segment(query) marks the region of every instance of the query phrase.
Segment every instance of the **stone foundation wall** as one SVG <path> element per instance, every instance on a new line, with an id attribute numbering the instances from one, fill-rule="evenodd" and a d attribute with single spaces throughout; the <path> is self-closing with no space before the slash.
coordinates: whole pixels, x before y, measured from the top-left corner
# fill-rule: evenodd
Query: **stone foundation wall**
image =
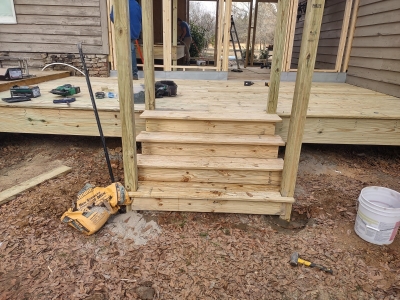
<path id="1" fill-rule="evenodd" d="M 43 68 L 45 65 L 53 63 L 64 63 L 69 64 L 81 70 L 82 70 L 82 65 L 79 54 L 64 54 L 42 53 L 26 53 L 4 52 L 0 52 L 0 56 L 6 56 L 27 59 L 29 68 Z M 89 71 L 90 76 L 99 77 L 109 77 L 109 68 L 108 55 L 94 54 L 85 55 L 85 59 L 86 65 Z M 71 73 L 77 76 L 81 76 L 80 73 L 67 66 L 60 65 L 56 65 L 48 68 L 48 70 L 66 70 L 71 71 Z M 3 66 L 15 66 L 18 65 L 14 62 L 9 62 L 5 61 Z"/>

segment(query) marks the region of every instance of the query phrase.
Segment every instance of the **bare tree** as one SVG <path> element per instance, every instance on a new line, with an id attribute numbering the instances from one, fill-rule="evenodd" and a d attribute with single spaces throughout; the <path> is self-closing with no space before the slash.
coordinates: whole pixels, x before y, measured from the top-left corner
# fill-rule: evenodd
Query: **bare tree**
<path id="1" fill-rule="evenodd" d="M 272 44 L 274 39 L 274 35 L 276 20 L 277 8 L 276 4 L 268 3 L 259 3 L 258 12 L 257 24 L 256 31 L 256 39 L 255 43 L 260 45 L 260 47 L 265 48 L 268 44 Z M 234 19 L 240 42 L 244 45 L 246 44 L 249 22 L 250 2 L 239 2 L 237 3 L 233 3 L 232 12 Z M 253 19 L 254 21 L 255 6 L 255 2 L 254 0 L 253 11 Z"/>
<path id="2" fill-rule="evenodd" d="M 215 14 L 208 9 L 200 2 L 190 2 L 189 11 L 190 23 L 195 24 L 205 30 L 205 37 L 209 44 L 214 41 L 215 34 L 215 30 L 216 18 Z"/>

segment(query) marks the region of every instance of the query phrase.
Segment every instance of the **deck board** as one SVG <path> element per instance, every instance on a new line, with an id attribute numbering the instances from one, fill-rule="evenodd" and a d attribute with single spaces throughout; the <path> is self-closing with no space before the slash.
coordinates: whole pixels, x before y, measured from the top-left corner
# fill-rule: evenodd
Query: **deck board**
<path id="1" fill-rule="evenodd" d="M 313 83 L 312 87 L 303 142 L 312 143 L 400 145 L 400 99 L 366 89 L 342 83 Z M 84 77 L 68 77 L 39 84 L 43 96 L 30 102 L 10 104 L 0 101 L 0 114 L 8 117 L 0 120 L 0 132 L 44 133 L 55 134 L 98 135 L 98 134 Z M 263 81 L 257 81 L 251 86 L 244 86 L 243 81 L 209 81 L 175 80 L 178 86 L 178 96 L 156 99 L 156 109 L 184 111 L 207 111 L 224 115 L 257 114 L 266 110 L 268 90 Z M 119 99 L 97 99 L 97 105 L 103 116 L 106 136 L 120 136 Z M 277 112 L 283 122 L 277 124 L 276 134 L 282 135 L 285 141 L 288 127 L 295 82 L 282 82 Z M 61 104 L 56 105 L 51 102 L 57 97 L 49 93 L 51 89 L 67 83 L 81 87 L 82 92 L 76 96 L 77 101 L 69 105 Z M 117 78 L 91 78 L 94 93 L 103 89 L 117 91 Z M 137 134 L 144 129 L 144 121 L 138 117 L 144 109 L 144 104 L 135 104 Z M 53 116 L 50 123 L 40 116 L 45 110 L 47 115 Z M 134 81 L 134 89 L 143 84 L 143 80 Z M 9 92 L 0 92 L 0 98 L 8 96 Z M 26 112 L 33 114 L 35 118 L 27 116 Z M 79 120 L 75 121 L 75 116 L 79 116 Z M 39 120 L 36 124 L 32 119 Z"/>

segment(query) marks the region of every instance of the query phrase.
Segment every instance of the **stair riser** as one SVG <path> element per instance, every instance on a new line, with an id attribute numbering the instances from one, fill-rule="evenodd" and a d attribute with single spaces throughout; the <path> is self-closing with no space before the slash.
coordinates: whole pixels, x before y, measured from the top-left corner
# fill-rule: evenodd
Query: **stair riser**
<path id="1" fill-rule="evenodd" d="M 246 201 L 228 201 L 230 200 L 219 201 L 203 199 L 202 200 L 174 199 L 137 198 L 133 198 L 132 210 L 145 210 L 168 211 L 204 212 L 223 213 L 261 214 L 276 215 L 281 215 L 285 213 L 286 204 L 282 203 L 269 203 Z"/>
<path id="2" fill-rule="evenodd" d="M 218 183 L 252 184 L 264 184 L 276 186 L 279 186 L 281 182 L 282 172 L 280 171 L 257 171 L 235 170 L 218 170 L 196 169 L 192 170 L 153 168 L 144 168 L 138 167 L 138 176 L 140 181 L 158 181 L 181 182 L 195 182 Z"/>
<path id="3" fill-rule="evenodd" d="M 278 154 L 278 146 L 242 145 L 206 145 L 202 144 L 160 143 L 154 143 L 142 142 L 142 154 L 151 155 L 169 155 L 192 156 L 221 157 L 255 158 L 276 158 Z"/>
<path id="4" fill-rule="evenodd" d="M 139 181 L 138 185 L 142 187 L 157 187 L 162 189 L 163 187 L 174 188 L 179 188 L 183 190 L 190 188 L 201 188 L 209 190 L 224 190 L 229 192 L 240 191 L 244 192 L 253 191 L 263 191 L 280 192 L 280 186 L 278 186 L 263 184 L 256 185 L 252 184 L 242 185 L 244 184 L 220 183 L 210 183 L 188 182 L 172 182 L 150 181 Z"/>
<path id="5" fill-rule="evenodd" d="M 209 121 L 187 120 L 170 120 L 156 119 L 158 120 L 146 119 L 146 131 L 151 132 L 169 132 L 202 133 L 219 134 L 217 133 L 226 134 L 235 134 L 242 135 L 240 134 L 263 135 L 275 135 L 275 123 L 249 122 L 223 121 Z"/>

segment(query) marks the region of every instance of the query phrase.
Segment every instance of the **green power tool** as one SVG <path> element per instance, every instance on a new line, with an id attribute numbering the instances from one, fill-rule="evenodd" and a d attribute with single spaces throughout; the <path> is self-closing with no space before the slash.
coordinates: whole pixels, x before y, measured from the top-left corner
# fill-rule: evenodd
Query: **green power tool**
<path id="1" fill-rule="evenodd" d="M 56 89 L 51 90 L 51 93 L 62 96 L 69 96 L 80 93 L 80 87 L 75 87 L 70 84 L 65 84 L 65 85 L 57 87 Z"/>

